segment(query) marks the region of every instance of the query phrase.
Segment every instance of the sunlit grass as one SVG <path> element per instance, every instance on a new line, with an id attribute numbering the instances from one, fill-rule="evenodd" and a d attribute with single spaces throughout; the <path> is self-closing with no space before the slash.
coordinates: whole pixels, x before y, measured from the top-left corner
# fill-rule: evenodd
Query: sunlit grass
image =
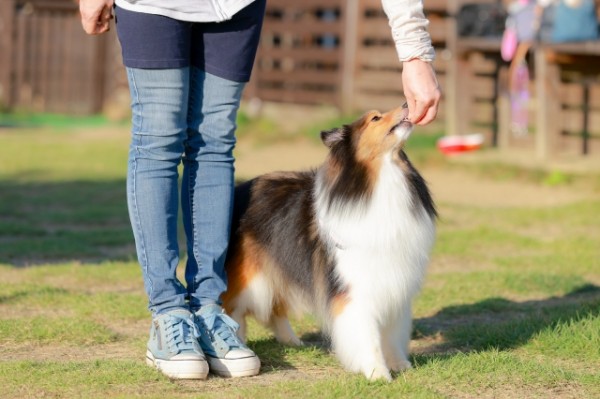
<path id="1" fill-rule="evenodd" d="M 314 317 L 308 316 L 293 321 L 293 327 L 307 345 L 298 349 L 277 344 L 267 329 L 250 320 L 249 344 L 262 359 L 262 374 L 256 378 L 228 380 L 212 377 L 206 382 L 173 382 L 143 363 L 144 349 L 150 318 L 139 267 L 136 261 L 125 201 L 125 173 L 128 139 L 128 127 L 103 125 L 89 134 L 79 128 L 50 129 L 34 128 L 1 131 L 0 156 L 0 397 L 213 398 L 249 397 L 398 398 L 496 397 L 503 398 L 600 398 L 600 336 L 600 247 L 598 203 L 590 200 L 555 207 L 533 208 L 470 207 L 441 203 L 438 236 L 429 273 L 414 306 L 413 369 L 396 377 L 392 383 L 368 382 L 363 377 L 345 372 L 331 353 Z M 414 151 L 437 163 L 432 147 L 436 133 L 410 141 Z M 571 184 L 555 176 L 552 184 Z M 252 126 L 252 121 L 242 121 L 244 127 Z M 535 184 L 544 184 L 541 174 Z"/>

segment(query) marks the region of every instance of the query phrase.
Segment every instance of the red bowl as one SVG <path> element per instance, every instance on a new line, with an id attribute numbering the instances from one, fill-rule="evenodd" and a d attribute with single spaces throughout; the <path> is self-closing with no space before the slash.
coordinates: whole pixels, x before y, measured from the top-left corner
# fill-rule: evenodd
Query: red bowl
<path id="1" fill-rule="evenodd" d="M 481 148 L 484 142 L 484 138 L 482 134 L 477 134 L 446 136 L 440 138 L 437 142 L 438 149 L 443 153 L 448 155 L 452 154 L 456 154 L 473 151 Z"/>

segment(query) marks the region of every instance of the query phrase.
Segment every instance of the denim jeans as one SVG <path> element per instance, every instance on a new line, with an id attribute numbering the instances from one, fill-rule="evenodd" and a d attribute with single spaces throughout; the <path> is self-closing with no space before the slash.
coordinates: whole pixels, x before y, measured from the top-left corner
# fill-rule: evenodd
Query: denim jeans
<path id="1" fill-rule="evenodd" d="M 226 288 L 224 265 L 230 232 L 234 179 L 234 160 L 232 152 L 235 145 L 235 121 L 244 84 L 224 79 L 207 73 L 195 66 L 172 69 L 147 69 L 127 68 L 132 104 L 132 137 L 129 154 L 127 182 L 127 195 L 129 212 L 150 309 L 154 315 L 176 308 L 189 308 L 194 311 L 207 304 L 220 302 L 220 295 Z M 179 203 L 181 204 L 184 228 L 187 241 L 186 287 L 176 278 L 176 269 L 179 263 L 178 226 Z M 179 166 L 182 162 L 183 168 L 181 191 L 179 196 Z"/>

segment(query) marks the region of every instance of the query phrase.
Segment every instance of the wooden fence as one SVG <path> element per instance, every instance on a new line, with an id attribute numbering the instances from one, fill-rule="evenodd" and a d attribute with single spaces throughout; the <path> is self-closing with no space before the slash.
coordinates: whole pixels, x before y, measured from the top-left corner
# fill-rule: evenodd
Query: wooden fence
<path id="1" fill-rule="evenodd" d="M 268 101 L 334 105 L 344 112 L 374 108 L 388 109 L 402 103 L 401 68 L 392 40 L 387 18 L 381 10 L 381 0 L 305 0 L 298 2 L 283 0 L 268 0 L 265 22 L 253 77 L 246 90 L 245 97 L 255 97 Z M 2 0 L 0 7 L 0 103 L 7 107 L 51 112 L 86 113 L 99 112 L 125 86 L 118 45 L 114 32 L 98 37 L 88 37 L 81 29 L 75 0 Z M 429 0 L 427 10 L 431 21 L 430 30 L 437 46 L 442 50 L 445 45 L 445 0 Z M 443 84 L 444 64 L 443 57 L 439 57 L 435 64 Z"/>
<path id="2" fill-rule="evenodd" d="M 110 91 L 114 84 L 111 74 L 119 70 L 116 41 L 114 33 L 100 37 L 90 37 L 84 34 L 78 16 L 78 5 L 74 1 L 50 0 L 2 0 L 0 15 L 1 38 L 0 49 L 0 103 L 5 107 L 16 109 L 26 109 L 41 112 L 88 114 L 101 111 L 104 104 L 110 97 Z"/>
<path id="3" fill-rule="evenodd" d="M 300 2 L 292 2 L 285 0 L 268 0 L 267 13 L 253 77 L 246 94 L 265 100 L 315 104 L 323 103 L 333 104 L 345 112 L 375 108 L 387 109 L 403 103 L 401 67 L 391 35 L 388 20 L 383 11 L 380 0 L 307 0 Z M 431 0 L 426 2 L 426 9 L 430 22 L 430 32 L 436 46 L 441 50 L 445 47 L 446 21 L 445 0 Z M 435 65 L 442 83 L 444 74 L 444 57 L 438 57 Z"/>
<path id="4" fill-rule="evenodd" d="M 544 51 L 550 55 L 557 54 L 560 62 L 550 61 L 547 56 L 530 56 L 532 77 L 531 92 L 535 100 L 531 104 L 533 134 L 523 137 L 511 136 L 506 127 L 506 63 L 499 58 L 499 39 L 471 41 L 457 36 L 456 18 L 460 5 L 466 2 L 493 2 L 497 0 L 425 0 L 425 12 L 430 22 L 429 29 L 438 54 L 434 64 L 444 95 L 438 120 L 445 121 L 448 134 L 484 133 L 488 144 L 510 147 L 534 148 L 542 156 L 561 151 L 600 152 L 600 71 L 595 67 L 600 59 L 600 45 L 577 47 L 569 44 Z M 268 0 L 266 17 L 252 80 L 244 95 L 267 101 L 334 105 L 344 112 L 392 108 L 402 103 L 401 65 L 397 58 L 387 19 L 382 10 L 380 0 Z M 100 112 L 117 99 L 127 98 L 127 85 L 114 29 L 107 35 L 92 37 L 85 35 L 81 29 L 76 0 L 0 0 L 0 108 L 83 114 Z"/>

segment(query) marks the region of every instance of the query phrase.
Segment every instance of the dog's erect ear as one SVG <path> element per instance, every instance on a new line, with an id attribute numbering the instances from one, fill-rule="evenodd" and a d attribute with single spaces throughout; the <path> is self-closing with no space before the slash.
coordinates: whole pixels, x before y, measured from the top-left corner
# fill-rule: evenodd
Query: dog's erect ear
<path id="1" fill-rule="evenodd" d="M 346 128 L 336 128 L 329 130 L 321 132 L 321 139 L 326 146 L 330 148 L 337 143 L 343 140 L 346 133 Z"/>

